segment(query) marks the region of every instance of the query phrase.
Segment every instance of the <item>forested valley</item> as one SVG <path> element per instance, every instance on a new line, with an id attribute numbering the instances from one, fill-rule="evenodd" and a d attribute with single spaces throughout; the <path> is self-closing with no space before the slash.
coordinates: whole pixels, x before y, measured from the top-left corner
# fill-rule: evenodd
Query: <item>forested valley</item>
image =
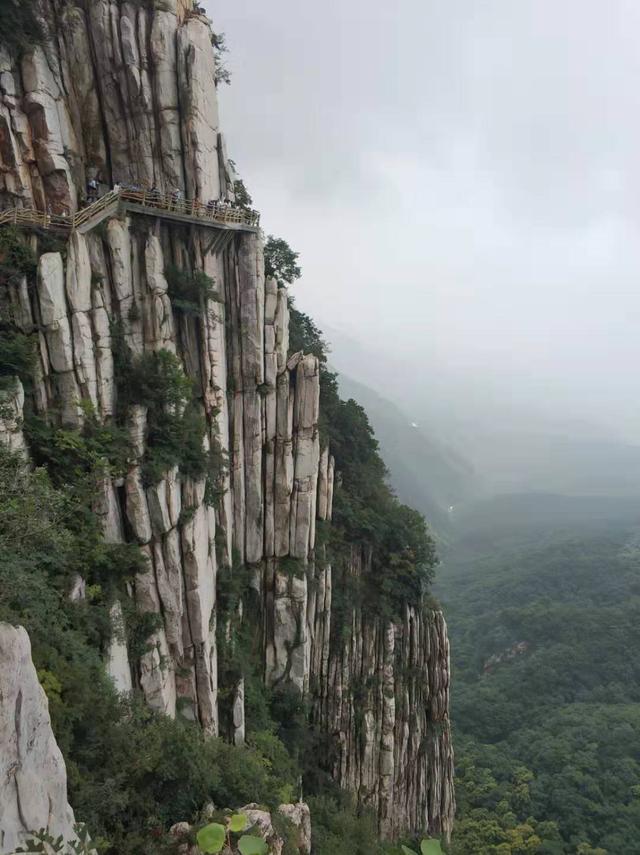
<path id="1" fill-rule="evenodd" d="M 636 654 L 640 640 L 640 535 L 631 501 L 575 500 L 547 496 L 496 501 L 458 521 L 458 532 L 444 548 L 438 591 L 446 607 L 451 634 L 454 669 L 452 703 L 455 734 L 458 813 L 452 848 L 454 855 L 525 853 L 593 855 L 633 855 L 640 852 L 640 665 Z"/>

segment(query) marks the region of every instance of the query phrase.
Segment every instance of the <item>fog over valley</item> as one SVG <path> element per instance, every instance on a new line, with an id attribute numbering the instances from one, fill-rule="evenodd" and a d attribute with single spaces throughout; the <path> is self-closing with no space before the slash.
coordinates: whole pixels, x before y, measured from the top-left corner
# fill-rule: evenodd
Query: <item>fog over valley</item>
<path id="1" fill-rule="evenodd" d="M 267 0 L 0 0 L 0 855 L 542 855 L 640 855 L 640 206 L 640 3 L 636 0 Z"/>
<path id="2" fill-rule="evenodd" d="M 468 458 L 491 490 L 549 489 L 576 492 L 634 492 L 640 471 L 640 419 L 634 391 L 635 366 L 640 363 L 640 275 L 639 224 L 640 62 L 635 37 L 640 20 L 637 4 L 533 0 L 518 3 L 402 0 L 392 7 L 355 0 L 326 3 L 321 17 L 311 5 L 282 0 L 260 7 L 248 0 L 221 0 L 210 7 L 229 44 L 233 87 L 222 95 L 223 115 L 237 164 L 271 232 L 284 236 L 301 255 L 303 278 L 293 290 L 298 307 L 312 316 L 333 344 L 332 362 L 338 369 L 400 405 L 409 419 Z"/>

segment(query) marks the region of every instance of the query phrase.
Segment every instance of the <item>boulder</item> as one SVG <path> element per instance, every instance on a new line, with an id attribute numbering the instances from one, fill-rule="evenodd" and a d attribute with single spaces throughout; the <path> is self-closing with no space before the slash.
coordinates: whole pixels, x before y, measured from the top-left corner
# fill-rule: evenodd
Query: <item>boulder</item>
<path id="1" fill-rule="evenodd" d="M 52 731 L 47 698 L 39 683 L 32 659 L 30 642 L 27 632 L 22 628 L 0 622 L 0 765 L 0 854 L 11 853 L 29 837 L 29 833 L 44 828 L 55 837 L 61 835 L 69 842 L 76 838 L 74 813 L 67 800 L 67 780 L 65 763 Z"/>

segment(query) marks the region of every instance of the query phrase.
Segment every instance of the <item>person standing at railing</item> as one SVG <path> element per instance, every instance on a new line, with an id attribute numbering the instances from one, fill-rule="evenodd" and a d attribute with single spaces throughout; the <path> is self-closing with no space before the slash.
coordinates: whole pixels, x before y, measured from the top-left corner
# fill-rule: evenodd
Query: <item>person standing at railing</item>
<path id="1" fill-rule="evenodd" d="M 172 207 L 177 210 L 182 199 L 182 192 L 179 188 L 175 188 L 171 195 L 171 199 Z"/>
<path id="2" fill-rule="evenodd" d="M 87 200 L 88 204 L 92 204 L 93 202 L 97 201 L 98 195 L 98 183 L 94 176 L 94 178 L 90 179 L 87 185 Z"/>

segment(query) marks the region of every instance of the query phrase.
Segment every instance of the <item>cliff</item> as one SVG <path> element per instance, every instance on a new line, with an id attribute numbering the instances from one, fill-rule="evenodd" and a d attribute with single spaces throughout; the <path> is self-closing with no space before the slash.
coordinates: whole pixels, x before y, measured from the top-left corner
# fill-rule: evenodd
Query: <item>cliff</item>
<path id="1" fill-rule="evenodd" d="M 384 835 L 426 830 L 449 835 L 454 810 L 452 753 L 448 718 L 449 654 L 445 618 L 417 601 L 405 603 L 400 615 L 388 620 L 355 603 L 337 618 L 333 604 L 346 577 L 372 574 L 371 555 L 357 544 L 338 574 L 316 540 L 318 523 L 328 527 L 338 486 L 334 459 L 319 430 L 321 368 L 317 355 L 290 354 L 288 290 L 264 273 L 263 240 L 257 231 L 239 229 L 213 247 L 211 227 L 121 206 L 94 228 L 73 229 L 54 242 L 45 228 L 25 232 L 37 259 L 37 275 L 4 278 L 1 305 L 4 327 L 37 342 L 37 358 L 26 393 L 17 381 L 2 412 L 2 436 L 11 447 L 22 448 L 21 408 L 49 424 L 80 431 L 90 424 L 123 424 L 130 444 L 124 471 L 106 471 L 92 504 L 108 543 L 136 542 L 149 564 L 111 605 L 114 633 L 104 660 L 120 690 L 141 689 L 153 710 L 198 721 L 205 731 L 241 744 L 246 732 L 243 670 L 232 664 L 236 627 L 249 620 L 257 638 L 263 679 L 271 686 L 289 683 L 310 699 L 312 721 L 332 746 L 326 762 L 337 782 L 377 810 Z M 80 209 L 88 180 L 97 179 L 105 190 L 120 182 L 181 194 L 187 200 L 234 200 L 235 176 L 219 125 L 210 21 L 190 0 L 143 2 L 44 0 L 39 8 L 46 35 L 41 45 L 19 54 L 0 49 L 0 206 L 72 217 Z M 142 656 L 132 656 L 122 616 L 127 595 L 140 613 L 156 615 L 150 642 Z M 178 365 L 194 390 L 159 401 L 137 382 L 142 364 L 166 379 Z M 202 423 L 207 466 L 189 465 L 187 440 L 168 454 L 167 413 L 181 431 Z M 241 580 L 245 586 L 238 603 L 227 591 Z M 83 596 L 83 579 L 77 579 L 74 596 Z M 248 617 L 246 592 L 254 605 Z"/>
<path id="2" fill-rule="evenodd" d="M 2 747 L 0 775 L 0 852 L 12 853 L 19 844 L 24 842 L 23 834 L 46 827 L 54 837 L 61 835 L 67 840 L 76 839 L 74 814 L 66 799 L 67 783 L 65 764 L 52 732 L 46 696 L 39 683 L 31 657 L 29 638 L 24 630 L 0 623 L 0 743 Z"/>

